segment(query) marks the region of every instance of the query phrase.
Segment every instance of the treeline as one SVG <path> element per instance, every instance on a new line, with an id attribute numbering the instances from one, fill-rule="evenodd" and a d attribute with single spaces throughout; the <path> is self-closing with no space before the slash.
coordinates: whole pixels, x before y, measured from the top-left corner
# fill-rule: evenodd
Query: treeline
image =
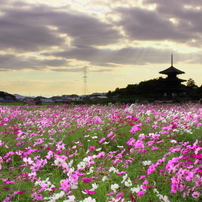
<path id="1" fill-rule="evenodd" d="M 17 100 L 15 96 L 6 92 L 2 91 L 0 91 L 0 100 L 11 101 L 16 101 Z"/>
<path id="2" fill-rule="evenodd" d="M 168 97 L 164 97 L 162 93 L 159 89 L 161 89 L 163 82 L 162 83 L 163 78 L 161 77 L 157 79 L 146 80 L 148 81 L 143 81 L 138 84 L 135 84 L 129 85 L 125 88 L 117 88 L 113 91 L 109 91 L 106 95 L 110 98 L 118 99 L 117 98 L 122 99 L 124 98 L 140 100 L 146 100 L 151 101 L 158 100 L 169 99 Z M 186 94 L 187 95 L 180 95 L 175 98 L 175 99 L 184 100 L 200 100 L 202 97 L 202 86 L 198 87 L 195 83 L 193 79 L 189 78 L 191 79 L 187 80 L 186 85 L 180 84 L 187 89 Z"/>

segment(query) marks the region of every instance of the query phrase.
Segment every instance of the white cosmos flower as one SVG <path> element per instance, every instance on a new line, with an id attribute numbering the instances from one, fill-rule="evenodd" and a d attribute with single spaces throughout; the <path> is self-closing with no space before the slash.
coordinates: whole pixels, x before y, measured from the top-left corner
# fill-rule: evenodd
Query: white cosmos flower
<path id="1" fill-rule="evenodd" d="M 75 196 L 74 195 L 70 195 L 69 197 L 68 195 L 69 199 L 67 200 L 62 201 L 64 202 L 75 202 Z"/>
<path id="2" fill-rule="evenodd" d="M 156 193 L 160 200 L 164 202 L 170 202 L 170 201 L 166 195 L 164 196 L 159 193 L 159 191 L 155 188 L 153 189 L 154 193 Z"/>
<path id="3" fill-rule="evenodd" d="M 87 158 L 86 156 L 83 160 L 83 162 L 89 163 L 91 159 L 90 159 L 89 155 Z"/>
<path id="4" fill-rule="evenodd" d="M 113 167 L 110 167 L 109 170 L 109 172 L 112 172 L 117 173 L 118 171 L 119 170 Z"/>
<path id="5" fill-rule="evenodd" d="M 138 137 L 142 137 L 146 135 L 143 133 L 141 135 L 140 133 Z"/>
<path id="6" fill-rule="evenodd" d="M 151 165 L 152 162 L 149 160 L 145 161 L 142 161 L 143 166 L 150 165 Z"/>
<path id="7" fill-rule="evenodd" d="M 54 160 L 55 165 L 58 166 L 62 166 L 63 163 L 65 163 L 65 160 L 60 158 L 56 158 L 56 160 Z"/>
<path id="8" fill-rule="evenodd" d="M 100 186 L 95 183 L 92 184 L 92 189 L 90 190 L 94 190 L 98 188 Z"/>
<path id="9" fill-rule="evenodd" d="M 90 197 L 86 198 L 82 201 L 79 202 L 96 202 L 96 200 Z"/>
<path id="10" fill-rule="evenodd" d="M 119 187 L 119 185 L 115 183 L 116 184 L 112 184 L 111 186 L 111 190 L 116 193 L 116 192 Z"/>
<path id="11" fill-rule="evenodd" d="M 123 175 L 123 181 L 122 179 L 121 183 L 126 182 L 124 181 L 128 178 L 128 174 L 126 173 L 127 174 Z"/>
<path id="12" fill-rule="evenodd" d="M 80 162 L 77 166 L 78 169 L 82 168 L 83 170 L 85 168 L 87 164 L 84 162 Z"/>
<path id="13" fill-rule="evenodd" d="M 26 158 L 28 157 L 24 157 L 23 160 L 25 163 L 30 165 L 34 163 L 34 162 L 31 158 L 31 157 Z"/>
<path id="14" fill-rule="evenodd" d="M 94 167 L 90 167 L 89 172 L 86 174 L 90 174 L 94 172 Z"/>
<path id="15" fill-rule="evenodd" d="M 166 195 L 165 196 L 161 195 L 159 195 L 159 199 L 164 201 L 165 202 L 170 202 L 170 201 Z"/>
<path id="16" fill-rule="evenodd" d="M 172 140 L 169 142 L 173 143 L 177 143 L 177 141 L 176 140 Z"/>
<path id="17" fill-rule="evenodd" d="M 67 164 L 71 167 L 73 163 L 73 160 L 69 160 L 71 161 Z"/>
<path id="18" fill-rule="evenodd" d="M 138 185 L 137 187 L 131 188 L 131 192 L 134 193 L 134 192 L 138 193 L 141 189 L 142 188 Z"/>
<path id="19" fill-rule="evenodd" d="M 132 182 L 128 177 L 127 182 L 126 180 L 124 184 L 126 185 L 124 186 L 131 187 L 132 186 Z"/>
<path id="20" fill-rule="evenodd" d="M 49 202 L 54 202 L 58 199 L 63 197 L 65 194 L 65 193 L 66 192 L 62 191 L 59 193 L 53 194 L 53 196 L 49 197 L 44 197 L 45 200 L 49 199 Z"/>
<path id="21" fill-rule="evenodd" d="M 109 177 L 105 176 L 102 178 L 103 183 L 105 181 L 107 181 L 105 180 Z"/>

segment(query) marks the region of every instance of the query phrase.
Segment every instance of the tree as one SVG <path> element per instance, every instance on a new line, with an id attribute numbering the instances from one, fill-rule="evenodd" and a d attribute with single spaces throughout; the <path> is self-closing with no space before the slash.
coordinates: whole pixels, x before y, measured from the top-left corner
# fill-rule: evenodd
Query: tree
<path id="1" fill-rule="evenodd" d="M 188 85 L 186 86 L 192 89 L 198 86 L 196 85 L 194 80 L 191 78 L 190 77 L 187 81 L 186 85 Z"/>

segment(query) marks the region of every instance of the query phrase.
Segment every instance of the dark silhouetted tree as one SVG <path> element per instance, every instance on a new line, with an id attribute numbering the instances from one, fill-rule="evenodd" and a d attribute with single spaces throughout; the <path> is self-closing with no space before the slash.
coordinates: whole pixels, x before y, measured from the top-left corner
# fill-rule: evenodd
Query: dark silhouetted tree
<path id="1" fill-rule="evenodd" d="M 196 82 L 191 78 L 190 77 L 187 81 L 186 85 L 188 86 L 186 87 L 192 88 L 196 88 L 198 86 L 194 83 Z"/>

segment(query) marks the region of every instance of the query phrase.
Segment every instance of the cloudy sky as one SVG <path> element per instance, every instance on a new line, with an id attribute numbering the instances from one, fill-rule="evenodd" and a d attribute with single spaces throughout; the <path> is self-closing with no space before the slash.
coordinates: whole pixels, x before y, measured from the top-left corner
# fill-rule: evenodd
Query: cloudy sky
<path id="1" fill-rule="evenodd" d="M 170 67 L 171 54 L 174 54 L 174 66 L 186 73 L 178 76 L 183 79 L 193 78 L 199 87 L 202 82 L 202 1 L 196 0 L 93 0 L 0 0 L 0 67 L 1 91 L 26 95 L 41 95 L 48 96 L 66 94 L 84 94 L 84 67 L 87 66 L 87 93 L 104 92 L 125 87 L 129 84 L 134 84 L 161 76 L 158 72 Z"/>

